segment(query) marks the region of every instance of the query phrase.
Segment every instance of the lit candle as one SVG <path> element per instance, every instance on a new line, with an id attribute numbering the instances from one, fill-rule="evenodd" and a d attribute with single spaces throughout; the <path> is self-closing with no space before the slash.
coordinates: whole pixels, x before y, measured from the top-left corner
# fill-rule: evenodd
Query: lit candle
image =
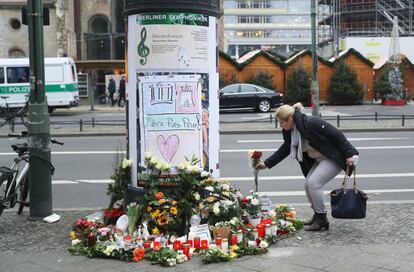
<path id="1" fill-rule="evenodd" d="M 271 236 L 272 234 L 271 229 L 271 225 L 270 224 L 266 224 L 265 227 L 265 235 L 267 236 Z"/>
<path id="2" fill-rule="evenodd" d="M 231 245 L 237 245 L 238 243 L 238 241 L 237 234 L 232 234 L 231 236 L 231 240 L 230 241 Z"/>
<path id="3" fill-rule="evenodd" d="M 241 243 L 243 240 L 243 231 L 242 230 L 238 230 L 237 233 L 237 243 Z"/>
<path id="4" fill-rule="evenodd" d="M 194 237 L 194 248 L 199 249 L 200 249 L 201 246 L 200 241 L 200 237 Z"/>
<path id="5" fill-rule="evenodd" d="M 276 222 L 272 222 L 271 225 L 271 232 L 272 236 L 277 236 L 277 224 Z"/>
<path id="6" fill-rule="evenodd" d="M 259 237 L 262 238 L 265 236 L 265 225 L 261 223 L 259 224 L 258 224 L 256 228 L 257 228 L 258 234 Z"/>
<path id="7" fill-rule="evenodd" d="M 224 238 L 225 239 L 222 239 L 221 245 L 221 249 L 224 253 L 228 253 L 228 239 Z"/>
<path id="8" fill-rule="evenodd" d="M 159 250 L 160 248 L 160 241 L 154 241 L 153 244 L 153 249 L 155 250 Z"/>
<path id="9" fill-rule="evenodd" d="M 181 248 L 181 241 L 179 240 L 175 240 L 173 244 L 173 249 L 176 250 L 180 250 Z"/>
<path id="10" fill-rule="evenodd" d="M 208 249 L 209 245 L 208 244 L 208 240 L 207 239 L 203 239 L 202 241 L 201 239 L 201 248 L 204 249 Z"/>
<path id="11" fill-rule="evenodd" d="M 190 245 L 188 244 L 184 244 L 182 245 L 183 253 L 188 259 L 190 259 Z"/>
<path id="12" fill-rule="evenodd" d="M 144 248 L 150 248 L 151 247 L 151 243 L 149 242 L 144 242 L 143 246 L 144 244 Z"/>
<path id="13" fill-rule="evenodd" d="M 215 239 L 215 243 L 217 246 L 221 246 L 222 240 L 220 237 L 218 237 Z"/>
<path id="14" fill-rule="evenodd" d="M 191 239 L 189 240 L 187 240 L 187 243 L 191 246 L 189 247 L 193 247 L 193 240 Z"/>

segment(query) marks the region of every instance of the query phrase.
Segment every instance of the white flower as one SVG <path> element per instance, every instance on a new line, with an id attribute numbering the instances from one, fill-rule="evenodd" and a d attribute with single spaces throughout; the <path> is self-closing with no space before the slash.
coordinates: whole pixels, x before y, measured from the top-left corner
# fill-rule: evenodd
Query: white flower
<path id="1" fill-rule="evenodd" d="M 175 258 L 171 258 L 167 259 L 168 266 L 170 266 L 171 267 L 176 265 L 177 263 Z"/>
<path id="2" fill-rule="evenodd" d="M 164 165 L 160 162 L 158 162 L 155 164 L 155 168 L 158 170 L 162 170 L 163 166 Z"/>
<path id="3" fill-rule="evenodd" d="M 189 167 L 189 171 L 193 173 L 199 173 L 200 171 L 200 167 L 196 165 L 193 165 Z"/>
<path id="4" fill-rule="evenodd" d="M 217 215 L 220 213 L 220 208 L 218 206 L 214 205 L 213 210 L 214 214 Z"/>
<path id="5" fill-rule="evenodd" d="M 230 186 L 226 183 L 224 183 L 223 182 L 222 187 L 224 191 L 228 191 L 230 188 Z"/>
<path id="6" fill-rule="evenodd" d="M 206 171 L 202 171 L 201 173 L 201 177 L 203 178 L 211 176 L 210 175 L 210 173 Z"/>
<path id="7" fill-rule="evenodd" d="M 211 186 L 207 186 L 206 185 L 205 190 L 213 192 L 214 190 L 215 189 Z"/>
<path id="8" fill-rule="evenodd" d="M 269 215 L 270 215 L 271 218 L 276 218 L 277 216 L 277 214 L 275 210 L 272 210 Z"/>
<path id="9" fill-rule="evenodd" d="M 151 152 L 145 152 L 144 155 L 145 160 L 149 161 L 150 159 L 151 161 L 152 156 Z"/>
<path id="10" fill-rule="evenodd" d="M 259 205 L 259 200 L 255 198 L 254 197 L 251 201 L 251 204 L 256 206 Z"/>
<path id="11" fill-rule="evenodd" d="M 171 165 L 170 164 L 165 162 L 165 163 L 162 164 L 162 169 L 163 171 L 167 171 L 171 169 Z"/>
<path id="12" fill-rule="evenodd" d="M 178 264 L 183 263 L 187 261 L 187 259 L 186 255 L 182 254 L 178 254 L 177 257 L 177 262 Z"/>
<path id="13" fill-rule="evenodd" d="M 112 245 L 107 246 L 105 250 L 103 252 L 106 256 L 110 256 L 112 252 L 116 249 L 116 246 L 112 244 Z"/>
<path id="14" fill-rule="evenodd" d="M 195 200 L 199 201 L 200 199 L 201 198 L 199 193 L 197 192 L 195 192 L 194 194 L 193 192 L 193 196 Z"/>
<path id="15" fill-rule="evenodd" d="M 124 159 L 122 163 L 122 166 L 120 166 L 124 169 L 128 168 L 132 166 L 132 160 L 129 160 L 125 158 Z"/>
<path id="16" fill-rule="evenodd" d="M 263 240 L 262 240 L 259 245 L 260 248 L 264 248 L 263 249 L 268 247 L 269 246 L 267 242 Z"/>
<path id="17" fill-rule="evenodd" d="M 156 158 L 154 157 L 152 157 L 149 162 L 149 164 L 154 165 L 156 165 L 158 162 Z"/>
<path id="18" fill-rule="evenodd" d="M 82 241 L 78 239 L 74 239 L 73 241 L 72 239 L 72 246 L 75 246 L 81 242 Z"/>

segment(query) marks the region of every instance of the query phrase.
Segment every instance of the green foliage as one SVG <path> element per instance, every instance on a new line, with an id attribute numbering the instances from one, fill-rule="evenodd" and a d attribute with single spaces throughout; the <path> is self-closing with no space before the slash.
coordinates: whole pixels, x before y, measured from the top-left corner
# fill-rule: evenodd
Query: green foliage
<path id="1" fill-rule="evenodd" d="M 178 254 L 176 251 L 167 247 L 163 247 L 158 250 L 151 250 L 146 253 L 145 256 L 146 259 L 150 260 L 152 264 L 159 264 L 163 266 L 174 266 L 176 265 L 176 261 Z"/>
<path id="2" fill-rule="evenodd" d="M 116 202 L 121 200 L 124 198 L 124 194 L 126 189 L 131 182 L 131 170 L 132 162 L 128 160 L 124 159 L 121 164 L 118 164 L 114 171 L 114 174 L 110 177 L 114 180 L 113 184 L 109 183 L 108 185 L 106 194 L 110 197 L 110 202 L 107 210 L 111 210 Z"/>
<path id="3" fill-rule="evenodd" d="M 273 89 L 273 75 L 272 75 L 267 72 L 263 70 L 259 70 L 255 75 L 251 75 L 247 81 L 247 83 L 253 84 L 264 87 L 269 89 Z"/>
<path id="4" fill-rule="evenodd" d="M 222 262 L 226 262 L 232 260 L 232 256 L 231 258 L 228 254 L 223 253 L 220 249 L 208 249 L 210 250 L 203 251 L 200 255 L 200 257 L 203 263 L 206 264 Z"/>
<path id="5" fill-rule="evenodd" d="M 237 253 L 238 257 L 240 257 L 248 255 L 262 255 L 266 253 L 267 253 L 268 249 L 254 246 L 250 246 L 245 243 L 241 243 L 238 245 L 238 249 L 235 252 Z"/>
<path id="6" fill-rule="evenodd" d="M 388 76 L 388 69 L 382 72 L 380 76 L 375 79 L 374 84 L 374 91 L 379 94 L 382 99 L 386 97 L 385 96 L 391 93 L 392 91 L 391 84 L 389 83 Z"/>
<path id="7" fill-rule="evenodd" d="M 302 65 L 300 67 L 294 70 L 292 74 L 288 77 L 287 82 L 286 90 L 283 99 L 285 103 L 294 104 L 292 103 L 300 102 L 304 105 L 310 105 L 311 101 L 311 90 L 310 77 Z"/>
<path id="8" fill-rule="evenodd" d="M 219 87 L 220 89 L 228 85 L 235 84 L 235 83 L 239 83 L 239 81 L 236 74 L 234 73 L 233 73 L 230 75 L 226 74 L 222 75 L 219 76 Z"/>
<path id="9" fill-rule="evenodd" d="M 360 93 L 361 87 L 357 79 L 356 73 L 344 62 L 340 62 L 336 68 L 330 80 L 329 89 L 328 87 L 329 97 L 328 99 L 330 104 L 341 105 L 354 104 L 362 99 L 362 94 Z"/>

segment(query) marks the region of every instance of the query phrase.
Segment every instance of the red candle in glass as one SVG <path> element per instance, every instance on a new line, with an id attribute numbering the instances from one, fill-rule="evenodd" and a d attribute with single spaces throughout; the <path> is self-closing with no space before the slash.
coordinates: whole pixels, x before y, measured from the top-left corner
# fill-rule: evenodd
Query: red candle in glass
<path id="1" fill-rule="evenodd" d="M 264 225 L 261 223 L 257 225 L 258 235 L 260 238 L 266 237 L 265 236 L 265 225 Z"/>
<path id="2" fill-rule="evenodd" d="M 194 240 L 194 248 L 199 249 L 200 249 L 201 246 L 200 241 L 200 237 L 195 237 Z"/>
<path id="3" fill-rule="evenodd" d="M 204 249 L 208 249 L 208 240 L 204 239 L 202 240 L 201 241 L 201 248 Z"/>
<path id="4" fill-rule="evenodd" d="M 190 245 L 188 244 L 184 244 L 182 245 L 183 253 L 188 259 L 190 259 Z"/>
<path id="5" fill-rule="evenodd" d="M 151 244 L 150 242 L 144 242 L 143 246 L 144 244 L 144 248 L 150 248 Z"/>
<path id="6" fill-rule="evenodd" d="M 187 243 L 191 246 L 189 247 L 193 247 L 193 240 L 189 239 L 191 240 L 187 240 Z"/>
<path id="7" fill-rule="evenodd" d="M 217 246 L 221 246 L 222 239 L 218 237 L 215 239 L 215 242 Z"/>
<path id="8" fill-rule="evenodd" d="M 181 246 L 181 241 L 179 240 L 175 240 L 177 241 L 174 241 L 173 245 L 173 249 L 176 250 L 180 250 L 182 245 Z"/>
<path id="9" fill-rule="evenodd" d="M 231 245 L 237 245 L 238 240 L 237 239 L 237 235 L 236 234 L 232 234 L 231 236 L 231 240 L 230 241 Z"/>
<path id="10" fill-rule="evenodd" d="M 156 250 L 160 249 L 160 241 L 155 241 L 154 240 L 153 245 L 154 250 Z"/>

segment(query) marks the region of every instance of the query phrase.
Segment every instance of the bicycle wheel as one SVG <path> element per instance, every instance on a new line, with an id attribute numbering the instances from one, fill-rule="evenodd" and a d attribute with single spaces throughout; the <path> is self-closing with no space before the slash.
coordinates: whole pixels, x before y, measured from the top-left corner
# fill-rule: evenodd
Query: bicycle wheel
<path id="1" fill-rule="evenodd" d="M 8 119 L 8 114 L 5 108 L 1 107 L 0 110 L 0 127 L 4 126 L 7 123 Z"/>
<path id="2" fill-rule="evenodd" d="M 3 203 L 4 203 L 4 196 L 6 191 L 6 187 L 7 181 L 6 183 L 7 178 L 4 174 L 0 176 L 0 215 L 1 215 L 5 207 Z"/>
<path id="3" fill-rule="evenodd" d="M 28 197 L 29 187 L 29 181 L 28 174 L 26 174 L 22 183 L 20 186 L 19 191 L 19 202 L 18 200 L 19 205 L 17 213 L 18 214 L 20 215 L 22 212 L 24 207 L 29 205 L 28 204 L 26 201 L 27 197 Z"/>
<path id="4" fill-rule="evenodd" d="M 19 110 L 18 114 L 20 118 L 22 124 L 23 124 L 26 128 L 28 124 L 27 117 L 27 109 L 28 111 L 27 107 L 25 107 L 20 110 Z"/>

